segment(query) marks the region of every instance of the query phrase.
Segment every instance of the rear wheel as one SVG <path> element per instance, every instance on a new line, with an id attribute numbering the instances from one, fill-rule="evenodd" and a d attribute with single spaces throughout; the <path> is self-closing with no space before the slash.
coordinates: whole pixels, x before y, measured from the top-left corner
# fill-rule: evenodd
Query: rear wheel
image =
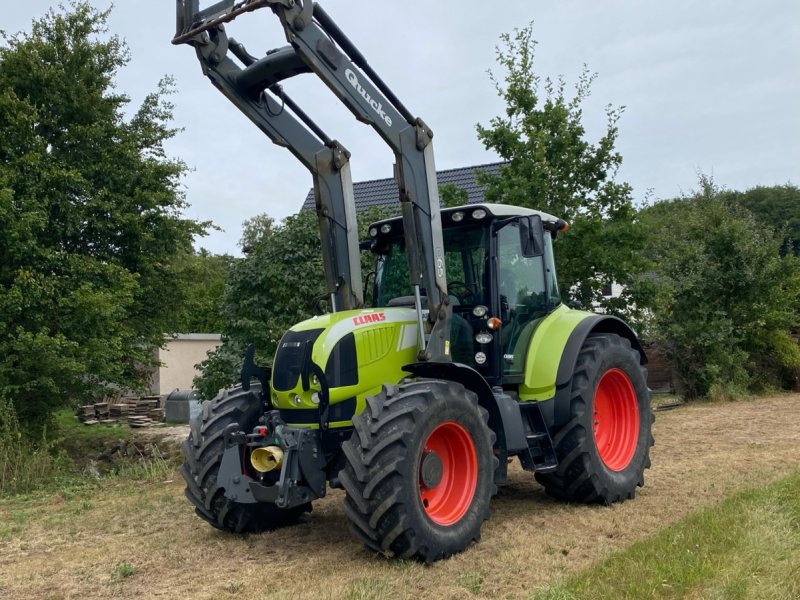
<path id="1" fill-rule="evenodd" d="M 559 464 L 557 472 L 535 475 L 550 496 L 569 501 L 611 503 L 634 497 L 636 488 L 644 485 L 644 470 L 650 467 L 649 449 L 653 445 L 652 428 L 653 416 L 649 404 L 649 394 L 646 381 L 646 371 L 641 367 L 639 353 L 631 347 L 629 340 L 613 334 L 598 334 L 587 337 L 578 357 L 572 381 L 569 421 L 552 433 Z"/>
<path id="2" fill-rule="evenodd" d="M 180 472 L 186 482 L 185 494 L 195 507 L 197 515 L 218 529 L 235 533 L 254 533 L 295 523 L 302 514 L 311 510 L 311 503 L 290 509 L 282 509 L 267 503 L 237 503 L 225 497 L 223 488 L 217 486 L 216 481 L 224 450 L 223 431 L 230 423 L 238 423 L 241 430 L 248 432 L 254 428 L 263 412 L 258 395 L 261 388 L 259 384 L 251 384 L 251 391 L 245 391 L 240 387 L 222 391 L 215 399 L 203 403 L 201 412 L 191 419 L 190 434 L 182 445 L 185 461 Z"/>
<path id="3" fill-rule="evenodd" d="M 351 522 L 351 529 L 366 546 L 378 552 L 430 562 L 464 550 L 474 540 L 479 540 L 481 524 L 488 518 L 490 498 L 497 491 L 492 478 L 498 461 L 493 452 L 494 434 L 487 425 L 488 415 L 478 404 L 477 396 L 456 382 L 422 379 L 394 386 L 384 386 L 382 392 L 367 399 L 366 411 L 353 419 L 355 432 L 343 446 L 347 464 L 338 476 L 347 493 L 344 505 Z"/>

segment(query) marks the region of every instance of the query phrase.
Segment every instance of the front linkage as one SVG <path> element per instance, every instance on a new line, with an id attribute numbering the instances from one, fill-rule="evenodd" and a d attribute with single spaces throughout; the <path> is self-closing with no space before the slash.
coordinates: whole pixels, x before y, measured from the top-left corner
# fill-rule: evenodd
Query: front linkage
<path id="1" fill-rule="evenodd" d="M 234 502 L 245 504 L 264 502 L 271 503 L 282 509 L 293 508 L 325 496 L 327 478 L 326 467 L 327 461 L 318 430 L 301 427 L 293 427 L 284 423 L 277 410 L 267 412 L 252 432 L 248 433 L 240 429 L 239 423 L 231 423 L 223 430 L 224 448 L 216 484 L 224 490 L 225 497 Z"/>

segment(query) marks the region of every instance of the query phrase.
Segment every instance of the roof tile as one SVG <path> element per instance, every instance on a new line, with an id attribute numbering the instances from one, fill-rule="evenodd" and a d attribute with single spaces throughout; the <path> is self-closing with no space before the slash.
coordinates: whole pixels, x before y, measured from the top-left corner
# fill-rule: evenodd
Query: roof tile
<path id="1" fill-rule="evenodd" d="M 494 163 L 437 171 L 437 180 L 439 185 L 452 184 L 466 191 L 468 195 L 468 204 L 484 202 L 484 186 L 477 185 L 476 176 L 476 171 L 498 175 L 500 166 L 506 163 Z M 383 206 L 393 206 L 399 202 L 398 198 L 399 194 L 395 178 L 386 178 L 354 183 L 354 197 L 357 212 L 367 208 Z M 301 210 L 314 210 L 314 197 L 313 187 L 308 193 Z"/>

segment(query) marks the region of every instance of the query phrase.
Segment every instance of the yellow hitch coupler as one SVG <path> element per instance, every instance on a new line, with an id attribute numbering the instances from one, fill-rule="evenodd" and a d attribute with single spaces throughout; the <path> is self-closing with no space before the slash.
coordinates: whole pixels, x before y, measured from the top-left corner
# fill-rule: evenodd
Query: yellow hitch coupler
<path id="1" fill-rule="evenodd" d="M 262 473 L 266 473 L 280 468 L 282 465 L 284 454 L 283 450 L 278 446 L 268 446 L 256 448 L 252 451 L 250 457 L 250 461 L 253 468 Z"/>

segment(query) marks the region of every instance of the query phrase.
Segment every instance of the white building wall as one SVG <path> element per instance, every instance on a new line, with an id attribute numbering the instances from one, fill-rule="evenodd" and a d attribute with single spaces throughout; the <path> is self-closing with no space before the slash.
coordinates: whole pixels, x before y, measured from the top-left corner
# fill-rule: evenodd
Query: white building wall
<path id="1" fill-rule="evenodd" d="M 164 347 L 158 350 L 158 356 L 161 366 L 157 368 L 152 380 L 151 393 L 165 396 L 176 389 L 189 389 L 193 387 L 193 378 L 200 373 L 194 366 L 205 360 L 208 352 L 218 347 L 221 343 L 221 334 L 179 334 L 169 338 Z"/>

